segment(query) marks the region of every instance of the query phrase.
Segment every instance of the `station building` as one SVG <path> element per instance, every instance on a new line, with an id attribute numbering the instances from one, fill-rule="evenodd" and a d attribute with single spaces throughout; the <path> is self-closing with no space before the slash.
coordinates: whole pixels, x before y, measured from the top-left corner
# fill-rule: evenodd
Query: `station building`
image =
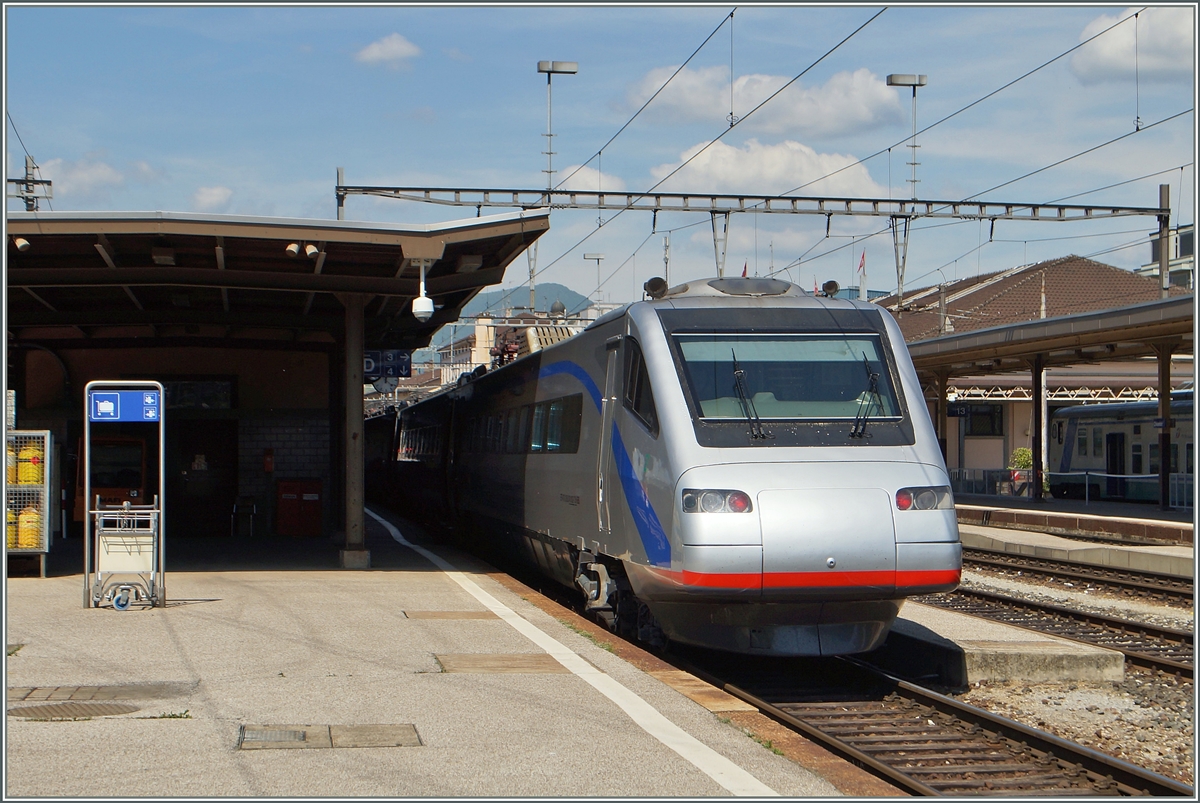
<path id="1" fill-rule="evenodd" d="M 85 386 L 91 380 L 155 380 L 165 385 L 166 488 L 145 487 L 144 494 L 163 493 L 170 537 L 230 536 L 234 505 L 255 509 L 254 533 L 276 532 L 280 483 L 302 480 L 319 490 L 306 518 L 305 533 L 345 539 L 344 564 L 361 561 L 363 350 L 421 348 L 483 288 L 501 283 L 506 267 L 549 228 L 548 211 L 542 209 L 424 225 L 169 213 L 8 212 L 7 217 L 7 389 L 15 391 L 17 428 L 51 430 L 67 520 L 81 522 L 80 458 Z M 422 295 L 433 300 L 433 314 L 423 321 L 413 315 L 412 302 Z M 157 484 L 158 466 L 144 465 L 144 482 Z"/>

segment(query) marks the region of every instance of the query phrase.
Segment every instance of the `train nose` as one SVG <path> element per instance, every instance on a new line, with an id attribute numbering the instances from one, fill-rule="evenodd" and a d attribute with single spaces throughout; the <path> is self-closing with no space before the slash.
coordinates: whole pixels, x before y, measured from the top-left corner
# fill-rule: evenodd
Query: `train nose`
<path id="1" fill-rule="evenodd" d="M 762 546 L 763 578 L 763 597 L 786 596 L 792 598 L 810 592 L 825 599 L 854 596 L 886 597 L 894 593 L 896 570 L 896 538 L 891 499 L 887 491 L 877 488 L 769 490 L 758 493 Z"/>

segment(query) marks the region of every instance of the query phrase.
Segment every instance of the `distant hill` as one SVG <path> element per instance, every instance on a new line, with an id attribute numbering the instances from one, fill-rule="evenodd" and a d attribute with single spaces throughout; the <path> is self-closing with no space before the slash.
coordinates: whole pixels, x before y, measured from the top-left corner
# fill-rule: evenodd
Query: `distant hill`
<path id="1" fill-rule="evenodd" d="M 487 311 L 496 316 L 503 315 L 509 308 L 521 307 L 523 312 L 529 301 L 528 284 L 511 290 L 494 290 L 481 293 L 464 307 L 461 317 L 474 316 Z M 590 306 L 591 302 L 584 296 L 560 284 L 550 282 L 535 284 L 536 310 L 547 311 L 555 301 L 560 301 L 565 305 L 568 312 L 575 312 Z"/>
<path id="2" fill-rule="evenodd" d="M 487 312 L 496 317 L 502 316 L 511 309 L 514 313 L 523 312 L 529 303 L 529 294 L 528 285 L 523 285 L 515 289 L 509 290 L 498 289 L 480 293 L 465 306 L 459 316 L 461 321 Z M 548 282 L 535 285 L 536 310 L 546 312 L 555 301 L 561 301 L 569 313 L 579 311 L 591 306 L 591 302 L 584 296 L 561 284 Z M 434 336 L 431 346 L 436 348 L 449 342 L 452 335 L 452 327 L 446 326 Z"/>

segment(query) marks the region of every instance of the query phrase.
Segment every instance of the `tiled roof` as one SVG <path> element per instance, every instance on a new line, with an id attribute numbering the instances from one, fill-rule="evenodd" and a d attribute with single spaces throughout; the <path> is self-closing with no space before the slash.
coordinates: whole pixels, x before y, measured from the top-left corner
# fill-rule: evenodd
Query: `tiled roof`
<path id="1" fill-rule="evenodd" d="M 1114 308 L 1160 299 L 1158 278 L 1140 276 L 1119 268 L 1074 255 L 948 283 L 945 288 L 947 317 L 953 332 L 963 332 L 1009 324 Z M 898 321 L 907 343 L 939 337 L 939 290 L 934 287 L 906 289 L 904 310 Z M 893 294 L 873 301 L 889 309 L 895 307 L 897 297 Z M 1192 291 L 1179 287 L 1170 287 L 1170 296 L 1187 295 Z M 1041 313 L 1043 277 L 1045 282 L 1045 315 Z"/>

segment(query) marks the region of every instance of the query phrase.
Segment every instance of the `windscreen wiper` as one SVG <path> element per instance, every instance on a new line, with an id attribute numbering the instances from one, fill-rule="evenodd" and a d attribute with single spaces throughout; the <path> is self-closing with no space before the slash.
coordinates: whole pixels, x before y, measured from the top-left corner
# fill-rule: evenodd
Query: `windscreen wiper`
<path id="1" fill-rule="evenodd" d="M 868 380 L 868 386 L 865 396 L 860 395 L 858 409 L 849 437 L 854 438 L 864 438 L 868 421 L 872 408 L 878 406 L 882 411 L 882 406 L 878 389 L 879 373 L 871 370 L 870 364 L 864 352 L 863 357 L 863 363 Z"/>
<path id="2" fill-rule="evenodd" d="M 753 439 L 765 439 L 775 437 L 764 430 L 752 400 L 748 395 L 745 388 L 744 373 L 740 367 L 735 351 L 731 348 L 733 363 L 734 386 L 744 415 L 750 427 L 749 435 Z"/>

